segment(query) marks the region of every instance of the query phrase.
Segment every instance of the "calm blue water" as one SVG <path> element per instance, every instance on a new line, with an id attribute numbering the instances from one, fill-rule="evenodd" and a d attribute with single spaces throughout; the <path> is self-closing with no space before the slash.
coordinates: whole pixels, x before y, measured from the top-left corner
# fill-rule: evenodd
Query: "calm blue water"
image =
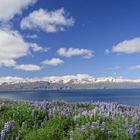
<path id="1" fill-rule="evenodd" d="M 50 101 L 55 100 L 61 100 L 73 102 L 77 102 L 84 101 L 84 102 L 91 101 L 100 101 L 111 102 L 115 102 L 130 105 L 140 105 L 140 89 L 104 89 L 98 90 L 100 89 L 95 89 L 93 90 L 39 90 L 35 91 L 31 90 L 25 91 L 0 91 L 0 98 L 21 99 L 19 100 L 46 100 Z"/>

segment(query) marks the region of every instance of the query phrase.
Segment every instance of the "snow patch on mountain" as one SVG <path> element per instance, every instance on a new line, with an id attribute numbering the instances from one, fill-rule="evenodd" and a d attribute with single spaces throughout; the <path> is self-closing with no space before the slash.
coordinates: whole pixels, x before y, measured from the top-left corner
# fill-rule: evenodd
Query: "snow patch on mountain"
<path id="1" fill-rule="evenodd" d="M 89 75 L 87 74 L 76 74 L 78 75 L 73 75 L 57 76 L 50 76 L 39 78 L 30 78 L 14 77 L 10 76 L 6 77 L 0 77 L 0 85 L 4 84 L 5 83 L 10 84 L 25 83 L 38 82 L 42 82 L 57 83 L 61 83 L 66 84 L 70 82 L 74 84 L 84 84 L 101 83 L 107 83 L 105 82 L 118 83 L 128 82 L 139 83 L 140 81 L 140 79 L 135 80 L 125 79 L 121 78 L 123 77 L 96 77 L 98 78 Z"/>

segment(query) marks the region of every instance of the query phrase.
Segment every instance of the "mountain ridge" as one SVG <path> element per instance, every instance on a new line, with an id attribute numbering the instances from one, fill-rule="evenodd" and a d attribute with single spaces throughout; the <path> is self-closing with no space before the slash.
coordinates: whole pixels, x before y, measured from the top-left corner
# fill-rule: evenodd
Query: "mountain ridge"
<path id="1" fill-rule="evenodd" d="M 140 88 L 140 79 L 132 80 L 128 79 L 124 79 L 121 77 L 94 77 L 87 74 L 78 74 L 76 75 L 55 76 L 51 76 L 39 78 L 28 78 L 14 77 L 8 76 L 10 77 L 0 77 L 0 90 L 4 90 L 19 89 L 81 89 L 94 89 L 99 88 L 97 89 L 110 88 Z"/>

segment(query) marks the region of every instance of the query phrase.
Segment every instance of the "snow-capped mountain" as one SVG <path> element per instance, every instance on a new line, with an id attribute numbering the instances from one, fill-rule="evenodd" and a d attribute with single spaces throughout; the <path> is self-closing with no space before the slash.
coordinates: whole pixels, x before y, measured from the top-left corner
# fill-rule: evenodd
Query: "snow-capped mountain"
<path id="1" fill-rule="evenodd" d="M 128 88 L 132 87 L 133 88 L 140 87 L 140 79 L 136 80 L 122 79 L 124 78 L 118 77 L 98 77 L 98 78 L 91 76 L 87 74 L 78 74 L 76 75 L 55 76 L 51 76 L 39 78 L 30 78 L 12 77 L 0 77 L 0 89 L 60 89 L 79 88 Z"/>

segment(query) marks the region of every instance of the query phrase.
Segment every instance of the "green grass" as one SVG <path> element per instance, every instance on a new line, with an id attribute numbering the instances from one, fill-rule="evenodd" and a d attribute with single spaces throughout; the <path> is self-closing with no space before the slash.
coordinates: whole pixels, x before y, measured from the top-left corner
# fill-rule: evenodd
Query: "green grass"
<path id="1" fill-rule="evenodd" d="M 138 129 L 139 131 L 140 126 L 139 121 L 137 124 L 134 119 L 136 114 L 135 113 L 130 116 L 119 115 L 113 116 L 113 111 L 107 116 L 101 114 L 100 107 L 97 108 L 95 104 L 71 104 L 58 102 L 54 102 L 49 104 L 45 104 L 45 107 L 41 109 L 39 105 L 36 105 L 36 103 L 11 101 L 5 100 L 1 100 L 0 103 L 1 104 L 0 111 L 0 131 L 2 131 L 5 123 L 14 120 L 16 125 L 8 132 L 6 136 L 6 140 L 8 140 L 13 137 L 14 139 L 25 140 L 69 140 L 71 136 L 75 140 L 92 140 L 94 137 L 97 140 L 140 140 L 140 132 L 133 138 L 131 138 L 127 131 L 129 127 L 133 127 L 134 130 Z M 93 127 L 92 124 L 96 122 L 97 126 Z M 128 120 L 128 127 L 125 123 L 126 119 Z M 111 136 L 108 135 L 108 131 L 111 131 Z M 101 132 L 101 128 L 104 128 L 104 132 Z M 81 129 L 83 126 L 84 130 L 82 132 Z M 75 116 L 79 116 L 75 119 L 74 118 Z M 87 111 L 86 114 L 82 112 Z M 34 109 L 34 115 L 32 113 Z M 96 110 L 95 113 L 92 111 Z M 127 111 L 127 107 L 125 107 Z"/>

